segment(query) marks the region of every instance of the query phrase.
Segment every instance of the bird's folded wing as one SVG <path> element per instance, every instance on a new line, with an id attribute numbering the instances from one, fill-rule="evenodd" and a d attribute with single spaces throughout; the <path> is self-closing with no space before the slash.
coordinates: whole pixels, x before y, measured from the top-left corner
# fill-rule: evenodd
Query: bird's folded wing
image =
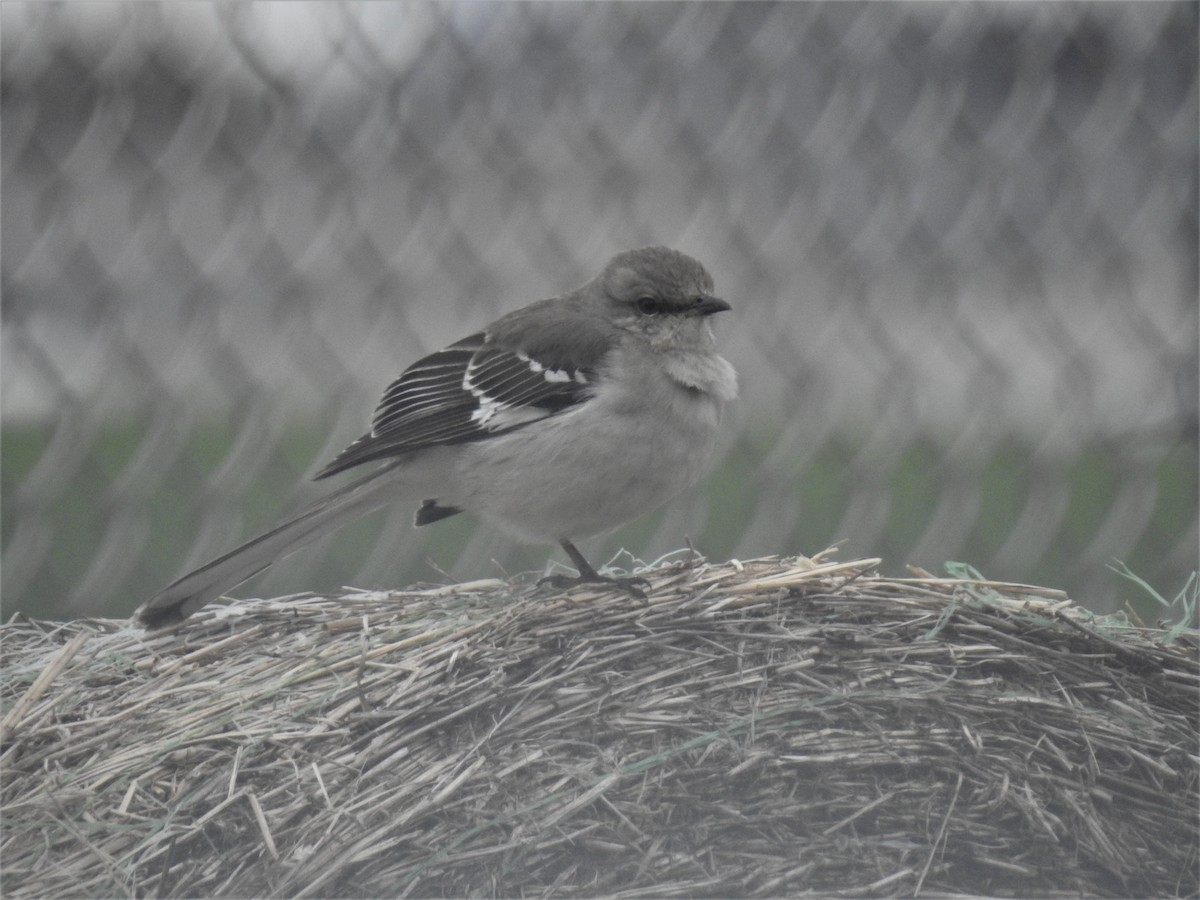
<path id="1" fill-rule="evenodd" d="M 387 388 L 373 416 L 371 431 L 353 443 L 315 476 L 320 479 L 366 462 L 396 456 L 435 446 L 478 441 L 561 412 L 590 398 L 595 372 L 593 364 L 572 366 L 544 364 L 522 350 L 506 348 L 489 340 L 485 332 L 464 339 L 413 364 Z"/>

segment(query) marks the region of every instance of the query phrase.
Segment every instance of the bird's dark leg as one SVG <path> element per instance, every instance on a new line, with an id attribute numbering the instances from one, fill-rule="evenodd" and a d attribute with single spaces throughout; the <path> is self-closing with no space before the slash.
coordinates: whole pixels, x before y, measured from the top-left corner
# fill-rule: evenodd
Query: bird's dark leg
<path id="1" fill-rule="evenodd" d="M 601 575 L 594 569 L 578 549 L 570 541 L 562 540 L 560 545 L 578 570 L 579 575 L 573 578 L 565 575 L 554 575 L 545 577 L 539 580 L 538 584 L 548 584 L 561 589 L 568 588 L 583 583 L 595 583 L 616 585 L 627 591 L 636 598 L 644 600 L 647 596 L 641 586 L 649 584 L 647 579 L 639 577 L 616 578 Z"/>

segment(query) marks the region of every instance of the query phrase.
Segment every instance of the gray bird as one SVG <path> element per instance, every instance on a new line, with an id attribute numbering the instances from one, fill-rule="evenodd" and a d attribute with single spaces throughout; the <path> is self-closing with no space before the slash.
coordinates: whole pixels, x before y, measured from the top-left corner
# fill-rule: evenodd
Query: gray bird
<path id="1" fill-rule="evenodd" d="M 398 501 L 418 503 L 416 526 L 468 511 L 526 541 L 560 544 L 579 571 L 579 581 L 614 581 L 596 573 L 573 543 L 611 530 L 661 505 L 694 482 L 712 453 L 722 411 L 738 395 L 735 369 L 718 353 L 708 317 L 731 307 L 714 295 L 712 278 L 699 262 L 670 248 L 648 247 L 615 255 L 597 278 L 562 296 L 536 302 L 501 317 L 485 329 L 417 361 L 386 389 L 367 432 L 314 476 L 320 479 L 369 462 L 384 462 L 371 473 L 335 491 L 261 535 L 175 581 L 146 602 L 135 615 L 150 629 L 178 623 L 212 600 L 301 547 L 382 506 Z"/>

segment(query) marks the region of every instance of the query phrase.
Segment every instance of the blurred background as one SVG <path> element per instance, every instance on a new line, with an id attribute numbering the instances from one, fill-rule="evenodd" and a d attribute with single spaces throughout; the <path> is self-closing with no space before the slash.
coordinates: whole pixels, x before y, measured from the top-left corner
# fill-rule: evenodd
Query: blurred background
<path id="1" fill-rule="evenodd" d="M 743 396 L 708 478 L 662 511 L 582 548 L 598 562 L 625 548 L 646 562 L 691 543 L 714 559 L 817 552 L 838 541 L 842 558 L 880 555 L 887 574 L 962 560 L 993 578 L 1057 586 L 1100 613 L 1130 606 L 1148 621 L 1173 616 L 1108 567 L 1119 559 L 1169 600 L 1197 567 L 1197 4 L 1193 2 L 1013 3 L 282 3 L 4 2 L 2 15 L 2 598 L 5 616 L 124 615 L 183 570 L 222 552 L 328 489 L 308 477 L 365 429 L 381 391 L 409 363 L 520 305 L 582 284 L 617 250 L 659 242 L 701 258 L 735 311 L 719 319 L 719 340 L 741 374 Z M 394 509 L 358 523 L 239 589 L 240 596 L 387 587 L 543 570 L 558 548 L 522 547 L 462 516 L 414 531 L 411 509 Z"/>

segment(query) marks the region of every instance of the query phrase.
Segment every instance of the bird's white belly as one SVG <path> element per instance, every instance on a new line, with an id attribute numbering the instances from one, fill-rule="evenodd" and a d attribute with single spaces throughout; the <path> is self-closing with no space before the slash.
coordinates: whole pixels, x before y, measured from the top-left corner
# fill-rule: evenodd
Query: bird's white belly
<path id="1" fill-rule="evenodd" d="M 575 541 L 612 530 L 658 507 L 695 481 L 712 452 L 720 414 L 720 403 L 711 396 L 672 385 L 656 385 L 654 390 L 671 392 L 669 401 L 661 393 L 652 399 L 627 396 L 591 401 L 605 408 L 572 410 L 488 441 L 486 447 L 465 446 L 458 465 L 458 483 L 453 504 L 474 513 L 521 538 L 537 542 Z M 647 414 L 646 405 L 652 406 L 655 414 Z"/>

